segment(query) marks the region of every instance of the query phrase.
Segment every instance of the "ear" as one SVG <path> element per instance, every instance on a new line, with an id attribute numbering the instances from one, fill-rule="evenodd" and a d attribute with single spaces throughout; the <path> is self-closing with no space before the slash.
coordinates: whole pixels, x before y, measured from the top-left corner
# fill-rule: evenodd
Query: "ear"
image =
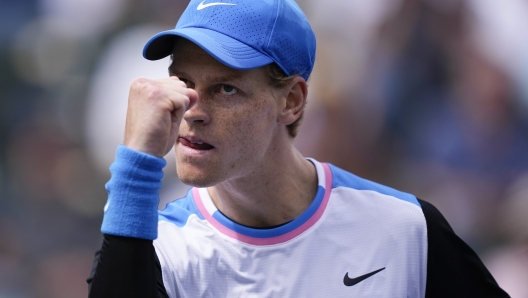
<path id="1" fill-rule="evenodd" d="M 307 99 L 307 82 L 301 76 L 295 76 L 292 80 L 288 85 L 284 87 L 283 100 L 281 101 L 282 105 L 280 107 L 279 113 L 279 117 L 278 121 L 284 125 L 288 125 L 294 122 L 299 118 L 301 114 L 304 109 Z"/>

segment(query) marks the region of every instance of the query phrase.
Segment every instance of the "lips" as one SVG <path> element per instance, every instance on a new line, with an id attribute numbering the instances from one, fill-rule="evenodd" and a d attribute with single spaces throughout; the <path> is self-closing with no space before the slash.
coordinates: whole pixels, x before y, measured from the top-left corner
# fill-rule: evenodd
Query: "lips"
<path id="1" fill-rule="evenodd" d="M 184 137 L 179 137 L 179 142 L 183 145 L 190 148 L 198 150 L 210 150 L 215 148 L 211 145 L 198 138 Z"/>

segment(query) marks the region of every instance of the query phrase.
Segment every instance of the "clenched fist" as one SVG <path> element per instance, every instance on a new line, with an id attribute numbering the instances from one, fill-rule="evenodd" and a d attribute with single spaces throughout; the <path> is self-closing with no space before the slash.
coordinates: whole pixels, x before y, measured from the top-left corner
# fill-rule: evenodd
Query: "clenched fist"
<path id="1" fill-rule="evenodd" d="M 191 107 L 198 100 L 198 95 L 195 90 L 188 88 L 185 83 L 181 81 L 173 75 L 172 77 L 154 80 L 146 79 L 135 79 L 131 85 L 129 95 L 124 139 L 123 144 L 128 147 L 135 150 L 156 156 L 161 157 L 168 153 L 174 144 L 178 135 L 179 126 L 185 111 Z"/>

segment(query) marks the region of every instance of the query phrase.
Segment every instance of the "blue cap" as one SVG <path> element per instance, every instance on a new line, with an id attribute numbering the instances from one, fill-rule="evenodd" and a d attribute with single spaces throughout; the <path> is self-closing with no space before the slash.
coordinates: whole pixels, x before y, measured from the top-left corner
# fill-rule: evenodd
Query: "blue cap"
<path id="1" fill-rule="evenodd" d="M 174 43 L 178 37 L 183 37 L 195 43 L 216 59 L 227 66 L 236 69 L 251 69 L 260 67 L 274 62 L 288 75 L 298 74 L 307 80 L 314 66 L 316 45 L 315 35 L 306 17 L 294 0 L 191 0 L 188 6 L 181 16 L 174 29 L 161 32 L 152 37 L 146 44 L 143 51 L 143 56 L 150 60 L 157 60 L 172 54 Z"/>

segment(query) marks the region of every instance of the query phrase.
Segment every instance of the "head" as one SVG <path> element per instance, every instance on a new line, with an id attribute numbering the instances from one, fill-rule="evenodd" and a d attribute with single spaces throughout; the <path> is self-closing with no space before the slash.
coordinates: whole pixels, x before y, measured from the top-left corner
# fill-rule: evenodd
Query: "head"
<path id="1" fill-rule="evenodd" d="M 302 116 L 307 93 L 306 82 L 313 67 L 315 55 L 315 37 L 304 15 L 293 0 L 230 0 L 215 2 L 192 0 L 178 22 L 175 29 L 162 32 L 150 39 L 144 49 L 144 56 L 152 61 L 172 54 L 172 63 L 168 70 L 198 92 L 199 98 L 194 106 L 186 112 L 180 126 L 180 137 L 176 145 L 178 175 L 183 182 L 198 186 L 210 186 L 229 179 L 247 175 L 272 156 L 284 142 L 285 137 L 290 141 L 296 135 Z"/>

